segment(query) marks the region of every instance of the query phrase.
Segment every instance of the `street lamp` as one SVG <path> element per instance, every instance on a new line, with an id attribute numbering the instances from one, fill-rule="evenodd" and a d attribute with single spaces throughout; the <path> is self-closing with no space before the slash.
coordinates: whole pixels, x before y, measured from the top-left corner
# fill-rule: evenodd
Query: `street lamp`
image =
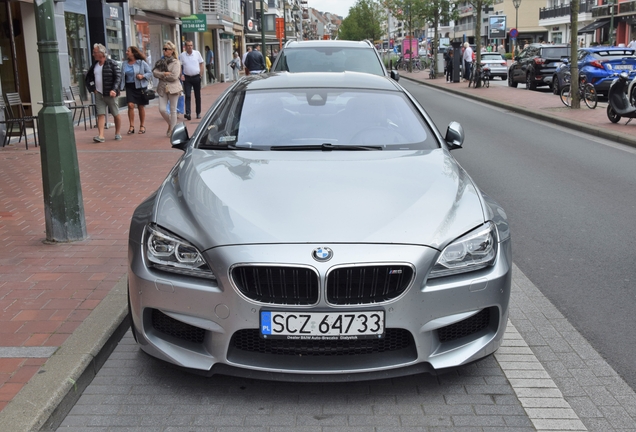
<path id="1" fill-rule="evenodd" d="M 519 32 L 518 25 L 518 10 L 520 6 L 521 2 L 521 0 L 513 0 L 513 4 L 515 8 L 516 12 L 516 15 L 515 28 L 517 31 L 517 38 L 518 36 Z M 517 39 L 516 37 L 515 39 L 515 57 L 518 53 L 518 44 Z"/>

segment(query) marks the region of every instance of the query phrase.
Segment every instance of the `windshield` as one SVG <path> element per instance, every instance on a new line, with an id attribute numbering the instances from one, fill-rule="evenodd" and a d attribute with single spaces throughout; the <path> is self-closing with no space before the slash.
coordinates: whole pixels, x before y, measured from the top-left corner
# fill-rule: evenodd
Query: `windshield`
<path id="1" fill-rule="evenodd" d="M 305 48 L 286 48 L 280 54 L 281 57 L 277 63 L 275 69 L 277 71 L 302 72 L 336 72 L 351 71 L 368 73 L 381 76 L 386 75 L 378 57 L 372 48 L 317 47 L 311 48 L 307 47 Z"/>
<path id="2" fill-rule="evenodd" d="M 205 130 L 207 131 L 198 144 L 198 148 L 224 149 L 269 150 L 273 145 L 279 151 L 284 145 L 297 150 L 299 146 L 312 146 L 319 149 L 354 150 L 353 146 L 372 146 L 374 150 L 434 149 L 439 147 L 434 135 L 419 112 L 404 94 L 394 91 L 368 91 L 344 89 L 309 88 L 301 89 L 242 91 L 233 91 L 215 112 Z"/>

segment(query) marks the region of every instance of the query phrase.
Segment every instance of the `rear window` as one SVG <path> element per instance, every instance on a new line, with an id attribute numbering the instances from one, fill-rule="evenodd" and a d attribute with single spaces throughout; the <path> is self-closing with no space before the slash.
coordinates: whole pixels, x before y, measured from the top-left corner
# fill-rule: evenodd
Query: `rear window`
<path id="1" fill-rule="evenodd" d="M 482 53 L 481 55 L 481 59 L 484 60 L 503 60 L 502 56 L 499 54 Z"/>
<path id="2" fill-rule="evenodd" d="M 634 50 L 628 49 L 612 49 L 612 50 L 593 52 L 591 53 L 593 57 L 597 59 L 610 60 L 621 59 L 627 57 L 636 58 L 634 54 Z"/>
<path id="3" fill-rule="evenodd" d="M 437 140 L 425 121 L 410 100 L 402 93 L 391 91 L 369 91 L 345 89 L 308 88 L 302 89 L 236 91 L 230 94 L 213 115 L 205 128 L 206 132 L 197 147 L 216 150 L 233 149 L 267 150 L 272 146 L 313 146 L 325 144 L 345 145 L 380 146 L 385 150 L 439 149 Z"/>
<path id="4" fill-rule="evenodd" d="M 570 56 L 570 47 L 548 47 L 546 48 L 542 48 L 541 53 L 541 57 L 546 58 L 555 58 L 557 59 Z"/>
<path id="5" fill-rule="evenodd" d="M 373 49 L 365 48 L 322 47 L 304 48 L 286 48 L 278 55 L 282 57 L 278 60 L 274 69 L 277 71 L 302 72 L 336 72 L 351 71 L 367 73 L 382 76 L 386 75 L 385 74 L 379 59 Z"/>

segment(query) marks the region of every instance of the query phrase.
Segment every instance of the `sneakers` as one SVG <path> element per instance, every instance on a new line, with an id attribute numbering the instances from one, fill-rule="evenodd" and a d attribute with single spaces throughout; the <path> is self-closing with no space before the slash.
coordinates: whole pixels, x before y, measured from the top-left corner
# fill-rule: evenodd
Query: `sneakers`
<path id="1" fill-rule="evenodd" d="M 105 142 L 105 138 L 97 136 L 95 136 L 94 138 L 93 136 L 93 141 L 97 143 L 101 143 Z"/>
<path id="2" fill-rule="evenodd" d="M 120 134 L 116 134 L 114 139 L 120 141 L 118 140 L 122 140 L 122 136 Z"/>
<path id="3" fill-rule="evenodd" d="M 197 114 L 196 117 L 196 119 L 201 119 L 201 115 L 199 114 Z"/>
<path id="4" fill-rule="evenodd" d="M 184 117 L 186 120 L 191 120 L 191 115 L 189 114 L 185 114 Z"/>

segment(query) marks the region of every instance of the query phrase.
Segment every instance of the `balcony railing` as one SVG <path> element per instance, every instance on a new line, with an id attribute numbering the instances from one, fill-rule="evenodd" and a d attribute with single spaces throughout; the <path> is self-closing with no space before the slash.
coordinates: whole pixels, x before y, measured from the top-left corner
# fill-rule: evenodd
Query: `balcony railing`
<path id="1" fill-rule="evenodd" d="M 223 2 L 219 0 L 199 0 L 198 5 L 199 3 L 199 8 L 200 12 L 204 13 L 215 14 L 220 14 L 230 16 L 231 12 L 227 6 L 228 2 Z M 224 3 L 227 5 L 225 6 L 222 4 Z"/>
<path id="2" fill-rule="evenodd" d="M 571 9 L 570 4 L 565 5 L 561 5 L 548 8 L 540 8 L 540 14 L 539 19 L 545 19 L 556 18 L 565 16 L 569 16 Z M 579 9 L 579 13 L 587 13 L 591 12 L 595 6 L 596 0 L 586 0 L 580 2 Z"/>

